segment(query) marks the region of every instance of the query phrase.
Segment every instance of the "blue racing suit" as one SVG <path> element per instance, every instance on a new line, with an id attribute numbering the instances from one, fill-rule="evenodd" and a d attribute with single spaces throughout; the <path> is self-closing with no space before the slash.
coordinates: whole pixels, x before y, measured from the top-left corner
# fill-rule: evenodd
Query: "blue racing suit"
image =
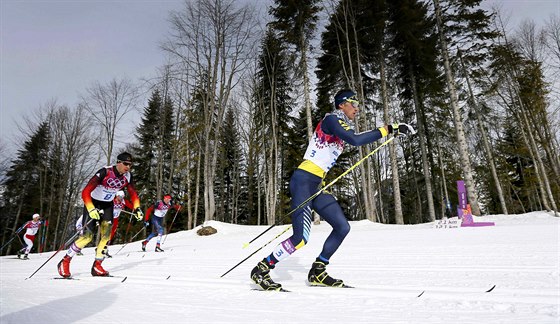
<path id="1" fill-rule="evenodd" d="M 295 171 L 290 179 L 291 208 L 295 209 L 320 189 L 325 176 L 342 152 L 344 147 L 344 142 L 355 146 L 359 146 L 374 142 L 387 135 L 387 131 L 384 127 L 366 132 L 356 134 L 352 123 L 341 110 L 331 114 L 327 114 L 317 126 L 304 156 L 304 160 Z M 301 207 L 292 214 L 292 220 L 293 232 L 292 236 L 280 243 L 266 259 L 270 264 L 274 264 L 292 254 L 308 242 L 311 228 L 312 217 L 311 212 L 313 208 L 324 220 L 332 226 L 332 231 L 324 243 L 323 248 L 318 258 L 327 263 L 339 247 L 350 230 L 350 226 L 340 206 L 336 200 L 330 193 L 324 192 Z"/>
<path id="2" fill-rule="evenodd" d="M 163 221 L 164 217 L 170 208 L 174 208 L 178 210 L 180 207 L 177 205 L 174 207 L 170 201 L 168 205 L 164 201 L 160 200 L 148 209 L 146 213 L 145 220 L 147 221 L 152 213 L 153 211 L 153 216 L 151 219 L 152 231 L 145 240 L 144 242 L 149 242 L 153 238 L 157 236 L 157 245 L 160 245 L 162 236 L 164 233 Z"/>

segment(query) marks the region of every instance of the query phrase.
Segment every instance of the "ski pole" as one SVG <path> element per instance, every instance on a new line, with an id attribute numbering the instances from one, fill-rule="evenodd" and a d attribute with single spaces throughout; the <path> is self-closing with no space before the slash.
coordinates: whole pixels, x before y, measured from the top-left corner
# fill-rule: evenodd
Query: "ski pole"
<path id="1" fill-rule="evenodd" d="M 179 207 L 176 212 L 174 217 L 169 227 L 167 228 L 165 237 L 164 238 L 162 242 L 162 244 L 164 244 L 167 237 L 169 233 L 170 229 L 171 229 L 174 222 L 178 213 L 181 208 L 182 207 Z"/>
<path id="2" fill-rule="evenodd" d="M 131 215 L 135 215 L 137 214 L 128 211 L 122 210 L 120 211 L 123 213 L 125 213 Z"/>
<path id="3" fill-rule="evenodd" d="M 292 225 L 291 225 L 287 227 L 287 228 L 277 235 L 272 239 L 263 245 L 248 256 L 237 264 L 220 276 L 223 277 L 233 270 L 252 256 L 258 252 L 266 246 L 275 240 L 283 234 L 287 232 L 291 227 L 292 229 Z"/>
<path id="4" fill-rule="evenodd" d="M 46 218 L 44 224 L 43 222 L 43 227 L 39 244 L 39 253 L 42 253 L 45 248 L 45 241 L 47 229 L 48 220 Z"/>
<path id="5" fill-rule="evenodd" d="M 61 244 L 57 251 L 50 257 L 37 269 L 27 278 L 25 280 L 29 279 L 32 277 L 43 267 L 55 256 L 65 247 L 74 241 L 80 234 L 82 230 L 80 229 L 65 242 Z M 87 228 L 87 226 L 94 220 L 90 218 L 89 220 L 83 228 Z M 100 211 L 100 214 L 102 214 L 102 211 Z"/>
<path id="6" fill-rule="evenodd" d="M 126 238 L 130 229 L 132 220 L 132 217 L 136 215 L 134 213 L 123 210 L 120 211 L 130 215 L 129 220 L 129 222 L 126 229 L 124 237 L 124 240 L 126 240 Z"/>
<path id="7" fill-rule="evenodd" d="M 282 220 L 310 202 L 324 191 L 333 185 L 343 177 L 354 169 L 362 163 L 368 158 L 375 153 L 384 146 L 393 141 L 395 137 L 391 137 L 391 138 L 387 140 L 380 145 L 374 150 L 361 159 L 340 175 L 335 179 L 325 186 L 320 189 L 314 194 L 299 205 L 290 211 L 281 218 Z M 277 221 L 260 234 L 247 243 L 244 244 L 243 247 L 244 248 L 248 247 L 249 245 L 278 224 Z"/>
<path id="8" fill-rule="evenodd" d="M 124 235 L 125 241 L 127 237 L 130 229 L 132 225 L 131 226 L 132 220 L 132 214 L 129 219 L 129 224 L 128 222 L 127 228 L 125 232 L 125 237 Z"/>
<path id="9" fill-rule="evenodd" d="M 11 237 L 9 241 L 4 244 L 0 249 L 0 251 L 4 249 L 7 246 L 17 237 L 19 238 L 19 236 L 18 235 L 21 230 L 23 230 L 23 229 L 27 223 L 26 223 L 20 227 L 20 228 L 16 230 L 15 234 Z M 21 239 L 20 240 L 21 242 Z"/>
<path id="10" fill-rule="evenodd" d="M 21 237 L 18 236 L 20 235 L 17 235 L 18 239 L 20 242 L 22 246 L 22 247 L 26 247 L 28 245 L 22 241 Z"/>
<path id="11" fill-rule="evenodd" d="M 117 255 L 124 247 L 133 241 L 135 237 L 139 235 L 144 229 L 144 226 L 142 226 L 140 230 L 141 231 L 139 231 L 130 239 L 128 243 L 124 244 L 115 254 L 112 255 Z"/>

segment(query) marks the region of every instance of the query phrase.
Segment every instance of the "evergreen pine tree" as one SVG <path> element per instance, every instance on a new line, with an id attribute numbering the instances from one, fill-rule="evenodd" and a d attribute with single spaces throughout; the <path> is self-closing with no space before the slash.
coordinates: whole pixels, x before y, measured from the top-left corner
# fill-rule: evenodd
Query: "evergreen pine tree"
<path id="1" fill-rule="evenodd" d="M 174 147 L 175 122 L 174 109 L 173 103 L 170 98 L 165 98 L 161 112 L 161 116 L 159 126 L 160 131 L 159 145 L 160 148 L 158 152 L 159 157 L 158 161 L 162 168 L 158 183 L 160 184 L 160 196 L 174 193 L 176 188 L 172 187 L 175 182 L 173 180 L 174 175 L 170 172 L 174 169 L 173 165 L 175 162 L 171 160 Z"/>
<path id="2" fill-rule="evenodd" d="M 49 126 L 47 122 L 42 122 L 24 144 L 22 148 L 18 150 L 16 158 L 12 161 L 3 183 L 5 204 L 0 210 L 3 224 L 2 237 L 2 244 L 13 235 L 15 230 L 28 220 L 31 215 L 40 211 L 36 208 L 41 205 L 39 188 L 41 177 L 39 173 L 42 172 L 41 168 L 48 159 L 48 152 L 50 140 Z M 10 253 L 10 248 L 1 251 L 5 253 Z"/>
<path id="3" fill-rule="evenodd" d="M 275 5 L 268 12 L 273 16 L 273 20 L 269 25 L 279 32 L 279 39 L 293 46 L 285 49 L 291 53 L 292 60 L 296 62 L 294 72 L 294 80 L 301 80 L 303 86 L 297 87 L 299 96 L 295 99 L 302 99 L 305 112 L 307 136 L 309 138 L 313 131 L 311 99 L 310 74 L 310 60 L 312 47 L 311 43 L 315 32 L 318 19 L 318 14 L 320 11 L 320 0 L 302 0 L 298 1 L 286 0 L 274 0 Z"/>
<path id="4" fill-rule="evenodd" d="M 219 168 L 217 171 L 217 177 L 216 192 L 219 197 L 216 199 L 219 204 L 217 210 L 216 220 L 233 223 L 246 222 L 246 216 L 241 211 L 242 205 L 240 199 L 241 191 L 242 187 L 241 183 L 242 179 L 241 174 L 244 173 L 244 166 L 239 132 L 237 122 L 234 111 L 230 108 L 226 113 L 220 140 L 220 145 Z"/>
<path id="5" fill-rule="evenodd" d="M 287 174 L 293 171 L 286 168 L 283 162 L 291 157 L 281 155 L 290 144 L 288 133 L 292 124 L 290 113 L 293 109 L 295 100 L 291 96 L 292 88 L 288 71 L 288 61 L 285 48 L 275 34 L 273 29 L 269 28 L 262 43 L 257 72 L 257 87 L 254 100 L 258 103 L 257 110 L 254 115 L 255 124 L 258 128 L 259 138 L 263 140 L 263 158 L 267 165 L 267 182 L 275 189 L 269 189 L 268 196 L 269 207 L 276 209 L 270 212 L 276 213 L 287 206 L 286 194 L 288 191 Z M 275 219 L 276 215 L 267 215 L 269 222 Z"/>
<path id="6" fill-rule="evenodd" d="M 388 29 L 395 73 L 395 78 L 401 100 L 402 113 L 398 118 L 404 121 L 418 121 L 418 131 L 417 142 L 420 149 L 414 149 L 416 156 L 409 157 L 408 161 L 413 161 L 411 170 L 406 170 L 403 174 L 414 175 L 424 175 L 403 178 L 407 183 L 403 183 L 402 189 L 404 197 L 417 197 L 413 200 L 406 199 L 405 210 L 416 211 L 416 214 L 406 212 L 406 223 L 413 223 L 417 221 L 432 221 L 436 219 L 435 211 L 442 208 L 435 208 L 434 204 L 443 200 L 433 198 L 436 192 L 434 179 L 436 167 L 432 153 L 434 150 L 432 130 L 438 129 L 432 121 L 436 120 L 435 111 L 428 108 L 429 97 L 441 97 L 442 89 L 442 81 L 436 65 L 437 57 L 436 44 L 437 40 L 434 30 L 434 23 L 428 16 L 427 5 L 416 0 L 398 0 L 388 2 L 388 16 L 389 20 Z M 417 179 L 421 179 L 421 183 L 416 183 Z M 410 151 L 405 149 L 405 155 Z"/>
<path id="7" fill-rule="evenodd" d="M 134 163 L 134 176 L 136 184 L 136 188 L 140 196 L 141 202 L 150 203 L 155 199 L 156 193 L 155 182 L 156 176 L 156 172 L 155 160 L 156 154 L 157 136 L 160 122 L 162 105 L 162 99 L 158 90 L 154 90 L 149 100 L 147 106 L 144 110 L 140 125 L 136 128 L 136 132 L 135 136 L 138 143 L 133 147 Z"/>

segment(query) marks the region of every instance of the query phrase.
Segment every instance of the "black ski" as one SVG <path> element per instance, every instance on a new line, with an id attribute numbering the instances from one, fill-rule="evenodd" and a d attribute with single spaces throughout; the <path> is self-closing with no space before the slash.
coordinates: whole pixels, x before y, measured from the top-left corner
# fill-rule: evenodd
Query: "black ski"
<path id="1" fill-rule="evenodd" d="M 344 284 L 341 286 L 332 286 L 322 285 L 312 284 L 308 284 L 309 287 L 317 287 L 334 288 L 354 288 L 356 287 Z"/>
<path id="2" fill-rule="evenodd" d="M 493 291 L 496 287 L 496 285 L 494 285 L 488 289 L 483 292 L 485 293 L 489 293 Z M 431 291 L 429 290 L 423 290 L 417 297 L 417 298 L 422 296 L 425 293 Z"/>
<path id="3" fill-rule="evenodd" d="M 488 293 L 492 291 L 493 291 L 493 290 L 496 286 L 497 285 L 493 285 L 491 288 L 484 292 Z"/>
<path id="4" fill-rule="evenodd" d="M 278 290 L 265 290 L 258 288 L 252 288 L 251 290 L 255 291 L 268 292 L 292 292 L 288 290 L 287 290 L 283 288 L 281 288 Z"/>

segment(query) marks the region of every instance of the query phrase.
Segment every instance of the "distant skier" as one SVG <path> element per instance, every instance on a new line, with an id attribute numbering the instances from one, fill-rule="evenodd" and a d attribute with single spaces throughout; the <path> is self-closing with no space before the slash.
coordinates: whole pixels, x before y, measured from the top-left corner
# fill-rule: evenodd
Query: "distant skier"
<path id="1" fill-rule="evenodd" d="M 414 134 L 415 130 L 409 125 L 402 123 L 398 124 L 386 125 L 377 129 L 356 134 L 354 130 L 354 119 L 358 111 L 358 103 L 355 92 L 346 89 L 338 92 L 334 98 L 335 111 L 327 114 L 318 124 L 306 150 L 303 161 L 292 175 L 289 186 L 292 199 L 291 207 L 296 208 L 319 190 L 326 175 L 343 151 L 345 142 L 355 146 L 359 146 L 372 143 L 390 134 L 396 135 L 403 134 Z M 329 192 L 323 192 L 292 214 L 292 236 L 279 244 L 270 255 L 258 263 L 251 271 L 251 279 L 264 290 L 282 290 L 281 284 L 274 282 L 270 276 L 270 270 L 275 268 L 276 263 L 286 258 L 301 248 L 308 242 L 311 229 L 312 208 L 332 226 L 332 231 L 324 243 L 322 251 L 313 263 L 308 274 L 308 280 L 311 285 L 319 285 L 337 287 L 345 287 L 343 280 L 332 278 L 326 271 L 329 260 L 339 247 L 350 230 L 350 226 L 337 200 Z"/>
<path id="2" fill-rule="evenodd" d="M 36 213 L 32 216 L 32 220 L 27 222 L 23 227 L 26 231 L 23 237 L 24 242 L 25 242 L 27 246 L 17 251 L 17 257 L 25 260 L 29 259 L 28 255 L 31 250 L 33 246 L 35 236 L 37 233 L 41 224 L 40 215 Z M 22 256 L 23 253 L 23 258 Z"/>
<path id="3" fill-rule="evenodd" d="M 152 227 L 152 231 L 142 243 L 142 250 L 146 252 L 146 245 L 151 239 L 157 235 L 157 241 L 155 249 L 155 252 L 164 252 L 160 245 L 162 236 L 164 232 L 163 223 L 163 219 L 170 207 L 174 207 L 178 212 L 182 206 L 178 205 L 172 206 L 171 200 L 172 200 L 171 195 L 165 195 L 163 200 L 158 201 L 147 210 L 145 218 L 146 225 L 150 226 L 148 222 L 152 211 L 154 216 L 151 221 Z"/>
<path id="4" fill-rule="evenodd" d="M 76 241 L 70 245 L 65 256 L 58 264 L 58 272 L 62 277 L 67 278 L 71 276 L 69 267 L 72 257 L 81 251 L 93 238 L 93 232 L 96 228 L 96 223 L 99 223 L 101 237 L 97 246 L 95 260 L 92 266 L 91 271 L 92 276 L 108 276 L 109 272 L 104 269 L 101 264 L 105 257 L 102 252 L 106 244 L 110 238 L 110 226 L 113 216 L 114 198 L 119 191 L 126 187 L 127 191 L 131 198 L 136 218 L 141 221 L 144 215 L 140 209 L 140 201 L 138 197 L 130 170 L 132 166 L 132 157 L 130 153 L 125 152 L 118 155 L 116 165 L 106 166 L 97 171 L 95 175 L 91 178 L 82 192 L 82 198 L 84 202 L 84 208 L 83 219 L 84 231 Z"/>
<path id="5" fill-rule="evenodd" d="M 124 191 L 120 190 L 122 191 L 118 191 L 113 202 L 114 203 L 113 212 L 112 228 L 111 229 L 110 239 L 103 252 L 103 254 L 110 258 L 113 257 L 109 253 L 108 249 L 108 245 L 113 245 L 113 244 L 119 221 L 119 217 L 123 209 L 126 207 L 132 210 L 133 206 L 131 202 L 125 199 L 124 196 L 125 196 Z"/>

